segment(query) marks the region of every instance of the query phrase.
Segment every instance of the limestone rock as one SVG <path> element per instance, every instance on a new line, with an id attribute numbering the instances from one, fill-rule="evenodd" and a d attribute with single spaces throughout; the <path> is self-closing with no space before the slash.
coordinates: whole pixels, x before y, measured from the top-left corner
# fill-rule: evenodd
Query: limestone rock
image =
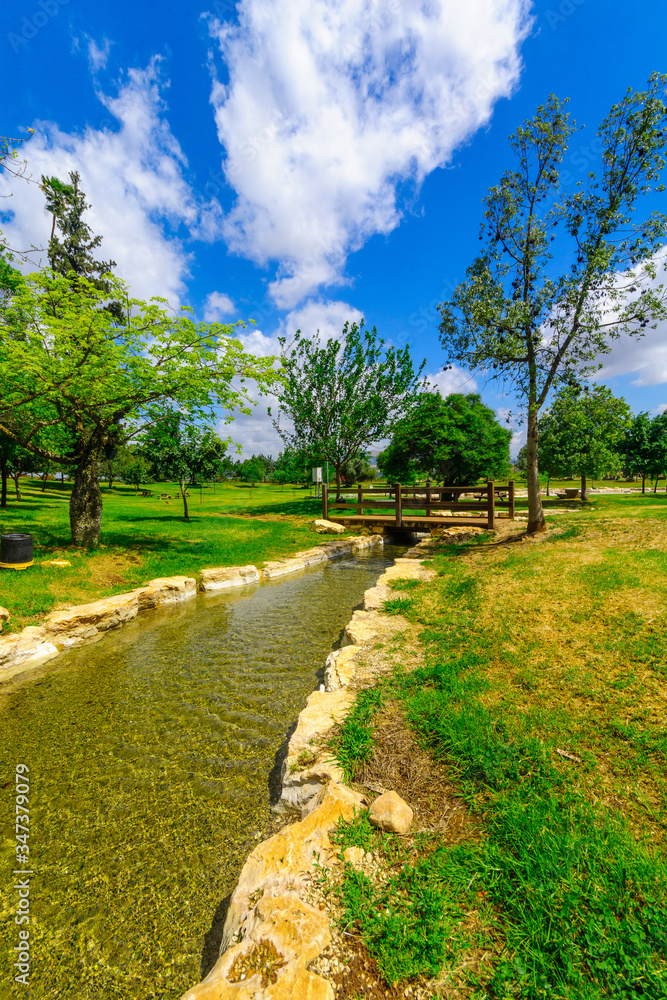
<path id="1" fill-rule="evenodd" d="M 369 818 L 372 824 L 383 830 L 400 834 L 405 834 L 409 831 L 413 818 L 413 810 L 394 790 L 382 794 L 374 801 L 369 810 Z"/>
<path id="2" fill-rule="evenodd" d="M 397 596 L 397 592 L 391 590 L 389 586 L 380 582 L 382 577 L 375 586 L 365 591 L 363 601 L 363 606 L 365 611 L 381 611 L 385 601 Z"/>
<path id="3" fill-rule="evenodd" d="M 345 861 L 351 864 L 355 867 L 359 867 L 363 861 L 365 856 L 364 848 L 352 846 L 345 849 L 343 853 L 343 857 Z"/>
<path id="4" fill-rule="evenodd" d="M 319 534 L 345 534 L 345 526 L 325 519 L 316 519 L 312 524 L 312 529 Z"/>
<path id="5" fill-rule="evenodd" d="M 59 650 L 51 638 L 47 636 L 45 628 L 38 626 L 28 626 L 20 633 L 8 635 L 0 640 L 0 669 L 10 671 L 23 664 L 37 665 L 58 655 Z"/>
<path id="6" fill-rule="evenodd" d="M 148 587 L 157 587 L 158 591 L 157 599 L 158 605 L 176 603 L 196 596 L 196 579 L 184 576 L 176 576 L 167 578 L 158 578 L 150 581 Z"/>
<path id="7" fill-rule="evenodd" d="M 361 793 L 356 791 L 341 783 L 334 782 L 329 785 L 322 787 L 320 791 L 302 808 L 301 818 L 303 819 L 324 803 L 330 800 L 332 796 L 338 801 L 341 800 L 351 805 L 353 813 L 368 809 L 368 802 L 365 796 Z"/>
<path id="8" fill-rule="evenodd" d="M 354 694 L 344 689 L 332 692 L 314 691 L 307 700 L 306 705 L 299 717 L 297 727 L 290 740 L 286 758 L 283 763 L 281 772 L 282 786 L 280 805 L 283 810 L 291 809 L 301 811 L 304 805 L 318 793 L 322 787 L 331 781 L 340 782 L 344 781 L 344 773 L 331 757 L 330 751 L 318 748 L 322 738 L 332 727 L 346 716 L 355 698 Z"/>
<path id="9" fill-rule="evenodd" d="M 206 592 L 216 592 L 259 583 L 260 577 L 258 569 L 253 565 L 246 566 L 204 569 L 201 573 L 201 589 Z"/>
<path id="10" fill-rule="evenodd" d="M 136 617 L 139 607 L 139 602 L 135 591 L 102 600 L 52 613 L 47 617 L 45 628 L 47 635 L 60 650 L 73 648 L 98 637 L 99 633 L 118 626 Z"/>
<path id="11" fill-rule="evenodd" d="M 349 686 L 354 677 L 358 664 L 359 646 L 349 645 L 336 650 L 332 651 L 327 658 L 325 665 L 324 678 L 326 691 L 333 692 Z"/>
<path id="12" fill-rule="evenodd" d="M 284 896 L 290 892 L 296 892 L 303 885 L 303 876 L 313 870 L 315 862 L 325 863 L 334 855 L 329 835 L 341 818 L 350 821 L 360 807 L 358 799 L 350 790 L 333 782 L 322 789 L 315 808 L 300 821 L 286 827 L 254 849 L 243 868 L 237 886 L 232 895 L 222 936 L 221 953 L 246 933 L 253 925 L 255 901 L 259 892 L 263 896 Z"/>
<path id="13" fill-rule="evenodd" d="M 370 645 L 389 638 L 396 632 L 405 627 L 405 621 L 398 616 L 391 617 L 376 611 L 365 611 L 355 610 L 352 618 L 345 628 L 342 640 L 342 646 L 355 645 L 359 646 Z"/>

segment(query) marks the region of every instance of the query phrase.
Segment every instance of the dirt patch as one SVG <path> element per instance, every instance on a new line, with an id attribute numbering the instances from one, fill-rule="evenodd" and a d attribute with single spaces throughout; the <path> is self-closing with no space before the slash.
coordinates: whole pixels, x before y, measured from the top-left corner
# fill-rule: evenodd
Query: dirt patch
<path id="1" fill-rule="evenodd" d="M 402 712 L 397 703 L 388 703 L 377 716 L 374 732 L 375 747 L 369 761 L 358 770 L 354 784 L 359 790 L 379 794 L 391 790 L 396 791 L 414 810 L 413 832 L 436 832 L 443 835 L 448 844 L 476 836 L 476 829 L 447 773 L 446 767 L 436 761 L 419 743 L 414 734 L 407 726 Z"/>

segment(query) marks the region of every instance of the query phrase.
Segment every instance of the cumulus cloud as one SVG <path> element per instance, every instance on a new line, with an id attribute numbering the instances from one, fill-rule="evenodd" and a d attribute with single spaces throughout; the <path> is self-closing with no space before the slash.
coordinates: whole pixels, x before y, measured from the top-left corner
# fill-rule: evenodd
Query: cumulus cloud
<path id="1" fill-rule="evenodd" d="M 234 314 L 235 310 L 235 306 L 229 295 L 216 291 L 212 291 L 206 298 L 204 309 L 204 318 L 205 322 L 214 322 L 219 321 Z"/>
<path id="2" fill-rule="evenodd" d="M 448 369 L 426 375 L 426 387 L 428 391 L 437 390 L 444 398 L 453 393 L 467 394 L 476 392 L 478 387 L 476 381 L 468 370 L 454 366 Z"/>
<path id="3" fill-rule="evenodd" d="M 262 0 L 243 0 L 238 6 L 238 22 L 210 22 L 226 65 L 228 84 L 214 78 L 212 97 L 219 138 L 226 150 L 225 173 L 239 198 L 224 224 L 225 237 L 233 250 L 261 264 L 278 261 L 278 274 L 269 288 L 279 306 L 290 309 L 321 286 L 343 283 L 346 257 L 375 233 L 389 233 L 400 221 L 397 187 L 405 181 L 419 184 L 430 171 L 449 162 L 455 149 L 490 119 L 495 101 L 512 93 L 520 73 L 519 47 L 529 28 L 529 0 L 431 0 L 423 3 L 389 0 L 294 0 L 286 5 L 267 4 Z"/>
<path id="4" fill-rule="evenodd" d="M 603 368 L 595 375 L 595 381 L 606 381 L 618 375 L 634 375 L 633 384 L 640 386 L 647 386 L 667 383 L 667 322 L 661 322 L 655 330 L 648 329 L 642 338 L 636 339 L 624 334 L 620 336 L 608 354 L 602 356 Z"/>
<path id="5" fill-rule="evenodd" d="M 176 305 L 184 294 L 189 268 L 189 254 L 177 233 L 182 226 L 190 236 L 206 238 L 216 205 L 199 206 L 185 177 L 186 159 L 165 118 L 159 58 L 143 70 L 131 69 L 115 95 L 97 94 L 104 109 L 104 119 L 96 126 L 87 126 L 82 132 L 66 133 L 50 122 L 33 122 L 36 132 L 23 151 L 28 161 L 28 173 L 36 183 L 20 183 L 0 174 L 0 194 L 12 193 L 11 201 L 4 203 L 13 213 L 3 229 L 11 246 L 22 251 L 34 246 L 45 248 L 50 234 L 50 220 L 45 215 L 44 198 L 38 183 L 42 174 L 66 178 L 70 170 L 79 171 L 90 208 L 86 218 L 93 231 L 104 236 L 100 254 L 117 262 L 117 274 L 129 282 L 133 293 L 142 297 L 162 295 Z M 33 260 L 45 262 L 45 253 L 36 253 Z"/>

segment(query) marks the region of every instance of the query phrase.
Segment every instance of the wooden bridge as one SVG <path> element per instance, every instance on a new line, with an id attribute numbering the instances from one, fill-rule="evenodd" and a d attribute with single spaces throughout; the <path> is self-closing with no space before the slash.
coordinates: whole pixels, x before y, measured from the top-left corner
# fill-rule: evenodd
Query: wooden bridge
<path id="1" fill-rule="evenodd" d="M 330 498 L 328 486 L 322 486 L 322 518 L 351 527 L 361 525 L 382 530 L 429 531 L 438 526 L 475 526 L 493 529 L 499 517 L 514 519 L 514 481 L 504 486 L 495 485 L 493 481 L 488 481 L 486 486 L 442 487 L 421 486 L 405 487 L 398 483 L 381 489 L 365 489 L 358 487 L 355 495 L 345 490 L 346 495 L 337 501 Z"/>

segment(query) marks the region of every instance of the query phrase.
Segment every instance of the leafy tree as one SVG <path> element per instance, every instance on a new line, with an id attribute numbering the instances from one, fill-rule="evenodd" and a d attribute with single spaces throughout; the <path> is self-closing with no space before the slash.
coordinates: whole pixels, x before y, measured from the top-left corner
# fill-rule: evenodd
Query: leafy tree
<path id="1" fill-rule="evenodd" d="M 560 192 L 559 169 L 575 127 L 562 102 L 554 95 L 509 138 L 517 162 L 488 193 L 482 235 L 483 249 L 448 302 L 440 304 L 440 337 L 450 359 L 473 369 L 483 369 L 514 389 L 527 413 L 527 474 L 529 501 L 528 532 L 545 531 L 538 481 L 538 418 L 551 390 L 577 383 L 602 366 L 598 358 L 621 332 L 640 337 L 648 326 L 666 314 L 661 287 L 653 287 L 657 269 L 654 259 L 667 234 L 667 216 L 655 213 L 635 219 L 640 196 L 663 189 L 658 180 L 664 165 L 667 77 L 653 73 L 645 92 L 628 91 L 597 130 L 603 148 L 601 168 L 572 192 Z M 569 259 L 569 266 L 557 274 L 551 245 L 558 235 L 558 259 Z"/>
<path id="2" fill-rule="evenodd" d="M 187 419 L 185 415 L 174 409 L 163 413 L 144 437 L 144 445 L 151 458 L 153 466 L 158 475 L 178 483 L 184 507 L 184 519 L 189 522 L 189 515 L 186 492 L 188 487 L 195 485 L 199 479 L 206 480 L 216 475 L 227 446 L 210 428 L 200 426 Z"/>
<path id="3" fill-rule="evenodd" d="M 135 487 L 135 496 L 138 492 L 138 487 L 151 481 L 151 469 L 149 461 L 138 451 L 125 448 L 120 463 L 120 474 L 124 482 Z"/>
<path id="4" fill-rule="evenodd" d="M 85 193 L 79 188 L 80 176 L 75 170 L 69 173 L 69 184 L 54 177 L 41 176 L 42 188 L 46 197 L 46 209 L 52 216 L 52 226 L 48 249 L 49 264 L 53 271 L 65 276 L 71 273 L 85 277 L 94 282 L 98 282 L 116 266 L 116 261 L 96 261 L 94 251 L 101 245 L 102 237 L 94 234 L 82 216 L 90 206 L 85 199 Z M 56 227 L 61 234 L 56 235 Z"/>
<path id="5" fill-rule="evenodd" d="M 253 455 L 250 459 L 246 460 L 241 464 L 239 472 L 240 474 L 239 478 L 254 485 L 257 482 L 264 482 L 267 470 L 260 458 Z"/>
<path id="6" fill-rule="evenodd" d="M 349 460 L 345 464 L 342 471 L 342 475 L 346 485 L 375 479 L 376 474 L 375 470 L 371 467 L 369 455 L 365 453 L 360 453 Z"/>
<path id="7" fill-rule="evenodd" d="M 601 477 L 617 471 L 620 463 L 619 451 L 631 419 L 630 409 L 624 399 L 615 397 L 606 386 L 596 386 L 582 391 L 577 387 L 564 389 L 556 396 L 540 422 L 541 452 L 541 464 L 552 477 L 579 474 L 581 478 L 581 500 L 586 500 L 587 477 Z"/>
<path id="8" fill-rule="evenodd" d="M 649 474 L 655 479 L 654 492 L 656 492 L 659 479 L 667 476 L 667 412 L 663 412 L 652 419 L 650 425 L 650 457 Z"/>
<path id="9" fill-rule="evenodd" d="M 652 422 L 648 413 L 644 412 L 635 416 L 626 432 L 623 444 L 623 451 L 627 470 L 630 475 L 642 475 L 642 494 L 645 494 L 646 477 L 651 475 L 653 466 L 654 452 L 652 436 Z"/>
<path id="10" fill-rule="evenodd" d="M 378 457 L 378 467 L 387 479 L 407 483 L 415 482 L 420 475 L 436 479 L 446 485 L 458 486 L 476 483 L 479 478 L 502 478 L 510 469 L 509 448 L 512 432 L 500 426 L 493 411 L 483 404 L 479 395 L 450 394 L 445 400 L 438 392 L 423 393 L 409 413 L 396 423 L 390 444 Z"/>
<path id="11" fill-rule="evenodd" d="M 527 474 L 527 446 L 523 445 L 519 451 L 515 464 L 516 472 L 524 478 Z"/>
<path id="12" fill-rule="evenodd" d="M 318 465 L 321 463 L 314 460 L 311 452 L 307 449 L 296 449 L 288 447 L 280 453 L 271 476 L 271 481 L 283 485 L 287 483 L 306 485 L 311 482 L 311 470 L 314 465 Z"/>
<path id="13" fill-rule="evenodd" d="M 123 282 L 110 275 L 103 290 L 84 277 L 40 272 L 27 276 L 7 307 L 0 311 L 0 431 L 42 458 L 72 466 L 74 483 L 69 506 L 73 544 L 91 547 L 99 542 L 102 508 L 97 467 L 109 443 L 121 444 L 137 436 L 142 426 L 150 425 L 167 403 L 176 405 L 196 418 L 210 414 L 215 404 L 231 411 L 238 405 L 248 410 L 248 396 L 243 380 L 252 377 L 263 392 L 276 381 L 271 358 L 257 359 L 245 353 L 231 326 L 193 322 L 186 308 L 175 315 L 162 308 L 162 300 L 141 301 L 130 297 Z M 40 436 L 57 426 L 62 439 L 58 447 L 42 443 Z M 105 308 L 110 299 L 122 304 L 121 317 Z M 10 425 L 12 414 L 21 413 L 21 426 Z M 236 376 L 242 376 L 239 388 L 231 383 Z"/>
<path id="14" fill-rule="evenodd" d="M 375 440 L 388 436 L 396 420 L 404 414 L 415 397 L 425 361 L 416 372 L 408 349 L 384 348 L 384 341 L 378 337 L 375 327 L 370 331 L 361 325 L 345 323 L 340 341 L 332 337 L 322 346 L 318 334 L 311 339 L 298 331 L 290 344 L 280 337 L 284 382 L 277 393 L 281 412 L 293 423 L 293 432 L 282 428 L 279 419 L 273 423 L 286 445 L 296 450 L 305 449 L 322 455 L 333 467 L 339 496 L 344 465 Z"/>

